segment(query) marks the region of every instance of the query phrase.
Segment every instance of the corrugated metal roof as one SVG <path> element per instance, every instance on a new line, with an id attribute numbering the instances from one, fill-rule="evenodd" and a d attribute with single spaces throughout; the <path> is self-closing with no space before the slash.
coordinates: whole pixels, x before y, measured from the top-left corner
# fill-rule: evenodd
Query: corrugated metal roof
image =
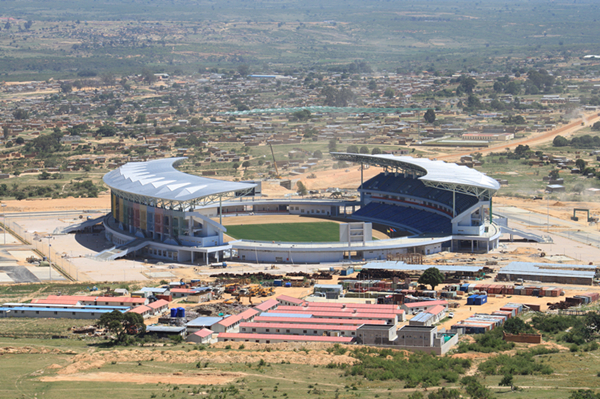
<path id="1" fill-rule="evenodd" d="M 284 323 L 270 323 L 248 322 L 242 322 L 239 327 L 256 328 L 263 328 L 286 329 L 305 329 L 322 330 L 349 331 L 355 331 L 359 325 L 346 325 L 324 324 L 306 324 Z"/>
<path id="2" fill-rule="evenodd" d="M 213 179 L 186 174 L 174 168 L 174 163 L 181 161 L 186 157 L 168 158 L 143 162 L 130 162 L 104 175 L 103 180 L 108 187 L 125 192 L 142 196 L 177 201 L 185 201 L 225 193 L 245 190 L 253 188 L 257 184 L 239 183 Z"/>
<path id="3" fill-rule="evenodd" d="M 273 299 L 269 299 L 256 306 L 254 306 L 254 308 L 260 311 L 266 311 L 280 304 L 279 303 L 277 300 Z"/>
<path id="4" fill-rule="evenodd" d="M 308 314 L 314 317 L 337 318 L 335 317 L 344 318 L 350 318 L 363 319 L 367 318 L 378 319 L 388 319 L 397 317 L 397 314 L 383 314 L 361 313 L 354 313 L 332 312 L 322 312 L 310 310 L 308 311 L 298 311 L 292 313 L 299 314 Z"/>
<path id="5" fill-rule="evenodd" d="M 447 306 L 448 302 L 444 300 L 433 300 L 431 301 L 414 302 L 408 303 L 404 303 L 404 304 L 407 308 L 420 307 L 431 307 L 439 305 L 442 305 Z"/>
<path id="6" fill-rule="evenodd" d="M 351 343 L 354 337 L 338 337 L 324 336 L 294 335 L 272 334 L 232 333 L 219 333 L 218 338 L 219 340 L 224 339 L 232 339 L 236 338 L 238 339 L 273 340 L 296 341 L 323 342 L 346 343 Z"/>
<path id="7" fill-rule="evenodd" d="M 382 320 L 358 319 L 360 320 L 336 319 L 306 317 L 264 317 L 270 314 L 264 314 L 255 318 L 254 317 L 254 322 L 274 323 L 280 322 L 281 323 L 302 324 L 306 324 L 310 323 L 315 324 L 329 324 L 360 325 L 365 324 L 386 325 L 386 321 Z M 305 315 L 294 315 L 297 316 L 307 316 Z"/>
<path id="8" fill-rule="evenodd" d="M 275 317 L 294 318 L 312 318 L 312 314 L 306 314 L 290 313 L 286 313 L 274 312 L 268 311 L 270 312 L 263 313 L 262 312 L 261 317 Z"/>
<path id="9" fill-rule="evenodd" d="M 189 328 L 190 327 L 211 326 L 223 320 L 223 317 L 199 317 L 190 321 L 186 324 Z"/>
<path id="10" fill-rule="evenodd" d="M 242 317 L 239 315 L 235 315 L 233 316 L 229 316 L 217 323 L 225 327 L 228 327 L 242 320 Z"/>
<path id="11" fill-rule="evenodd" d="M 286 295 L 281 295 L 276 298 L 279 301 L 285 301 L 293 303 L 300 304 L 304 303 L 305 302 L 301 299 L 300 299 Z"/>
<path id="12" fill-rule="evenodd" d="M 591 265 L 558 264 L 523 262 L 511 262 L 511 263 L 499 270 L 498 274 L 520 274 L 546 276 L 564 277 L 594 278 L 597 266 Z"/>
<path id="13" fill-rule="evenodd" d="M 401 309 L 371 308 L 358 308 L 348 307 L 344 308 L 340 307 L 309 307 L 287 306 L 281 306 L 276 309 L 284 312 L 289 311 L 294 312 L 300 310 L 309 311 L 328 312 L 336 312 L 351 313 L 355 311 L 360 312 L 370 312 L 380 314 L 401 314 L 405 312 Z"/>
<path id="14" fill-rule="evenodd" d="M 343 290 L 343 286 L 342 285 L 334 284 L 316 284 L 315 283 L 314 288 L 319 288 L 336 289 Z"/>
<path id="15" fill-rule="evenodd" d="M 115 311 L 108 309 L 104 310 L 100 309 L 78 309 L 74 308 L 66 309 L 57 308 L 29 307 L 15 307 L 11 308 L 5 307 L 0 307 L 0 311 L 8 311 L 6 310 L 15 311 L 43 311 L 48 312 L 52 311 L 63 312 L 86 313 L 101 313 L 99 314 L 108 313 Z M 124 311 L 118 310 L 122 312 Z"/>
<path id="16" fill-rule="evenodd" d="M 424 323 L 434 317 L 434 315 L 430 313 L 420 313 L 418 314 L 409 321 L 412 322 L 419 322 Z"/>
<path id="17" fill-rule="evenodd" d="M 370 262 L 361 267 L 364 269 L 380 269 L 404 271 L 423 271 L 429 268 L 434 267 L 443 272 L 467 272 L 476 273 L 482 270 L 484 266 L 473 266 L 451 265 L 421 265 L 407 264 L 401 261 L 384 261 L 382 262 Z"/>
<path id="18" fill-rule="evenodd" d="M 192 334 L 199 336 L 203 338 L 207 337 L 215 333 L 213 331 L 209 329 L 204 328 Z"/>
<path id="19" fill-rule="evenodd" d="M 145 331 L 150 333 L 155 332 L 176 333 L 180 333 L 186 330 L 186 327 L 172 326 L 147 326 Z"/>

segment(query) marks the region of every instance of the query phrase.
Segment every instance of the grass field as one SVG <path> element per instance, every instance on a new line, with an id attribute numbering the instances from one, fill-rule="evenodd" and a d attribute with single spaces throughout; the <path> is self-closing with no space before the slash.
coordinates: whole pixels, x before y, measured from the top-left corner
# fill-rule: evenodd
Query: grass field
<path id="1" fill-rule="evenodd" d="M 316 223 L 274 224 L 227 226 L 227 234 L 233 238 L 263 241 L 305 242 L 339 242 L 339 228 L 337 223 L 329 222 L 315 222 Z"/>

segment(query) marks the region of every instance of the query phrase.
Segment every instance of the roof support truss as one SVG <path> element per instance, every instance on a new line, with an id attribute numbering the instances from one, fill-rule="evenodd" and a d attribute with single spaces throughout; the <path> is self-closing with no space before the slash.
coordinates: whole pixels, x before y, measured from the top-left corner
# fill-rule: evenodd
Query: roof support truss
<path id="1" fill-rule="evenodd" d="M 118 197 L 136 203 L 148 206 L 171 210 L 186 211 L 191 211 L 200 206 L 204 206 L 219 202 L 221 200 L 246 196 L 252 193 L 253 188 L 233 192 L 223 193 L 201 197 L 186 201 L 181 201 L 167 200 L 156 197 L 143 196 L 126 192 L 124 191 L 112 189 L 112 193 Z"/>

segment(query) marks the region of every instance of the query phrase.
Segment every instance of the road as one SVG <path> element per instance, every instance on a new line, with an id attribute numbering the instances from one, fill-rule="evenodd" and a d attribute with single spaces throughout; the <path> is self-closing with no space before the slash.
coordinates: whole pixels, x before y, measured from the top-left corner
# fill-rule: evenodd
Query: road
<path id="1" fill-rule="evenodd" d="M 475 152 L 479 152 L 485 155 L 486 153 L 495 152 L 503 152 L 508 148 L 515 148 L 519 145 L 527 145 L 532 146 L 541 144 L 553 140 L 557 135 L 561 134 L 567 136 L 586 126 L 590 126 L 600 119 L 597 112 L 584 114 L 584 118 L 579 118 L 572 122 L 559 128 L 530 137 L 525 139 L 512 141 L 508 143 L 504 143 L 490 147 L 475 151 L 474 149 L 464 152 L 440 156 L 436 159 L 448 161 L 458 161 L 463 156 L 470 155 Z M 585 126 L 581 125 L 584 122 Z"/>
<path id="2" fill-rule="evenodd" d="M 494 209 L 494 214 L 505 216 L 509 218 L 509 227 L 512 220 L 526 226 L 525 230 L 537 230 L 543 233 L 550 233 L 575 241 L 600 248 L 600 231 L 598 231 L 598 225 L 584 226 L 569 220 L 565 220 L 519 208 L 513 207 L 501 207 L 499 206 Z"/>

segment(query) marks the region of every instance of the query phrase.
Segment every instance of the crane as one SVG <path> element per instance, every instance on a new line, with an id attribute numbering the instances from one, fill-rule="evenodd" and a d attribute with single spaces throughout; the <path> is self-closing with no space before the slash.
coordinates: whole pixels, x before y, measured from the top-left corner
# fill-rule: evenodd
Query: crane
<path id="1" fill-rule="evenodd" d="M 274 164 L 276 173 L 276 178 L 281 179 L 281 177 L 278 171 L 277 165 L 273 149 L 271 143 L 269 143 L 270 149 L 271 151 Z"/>

